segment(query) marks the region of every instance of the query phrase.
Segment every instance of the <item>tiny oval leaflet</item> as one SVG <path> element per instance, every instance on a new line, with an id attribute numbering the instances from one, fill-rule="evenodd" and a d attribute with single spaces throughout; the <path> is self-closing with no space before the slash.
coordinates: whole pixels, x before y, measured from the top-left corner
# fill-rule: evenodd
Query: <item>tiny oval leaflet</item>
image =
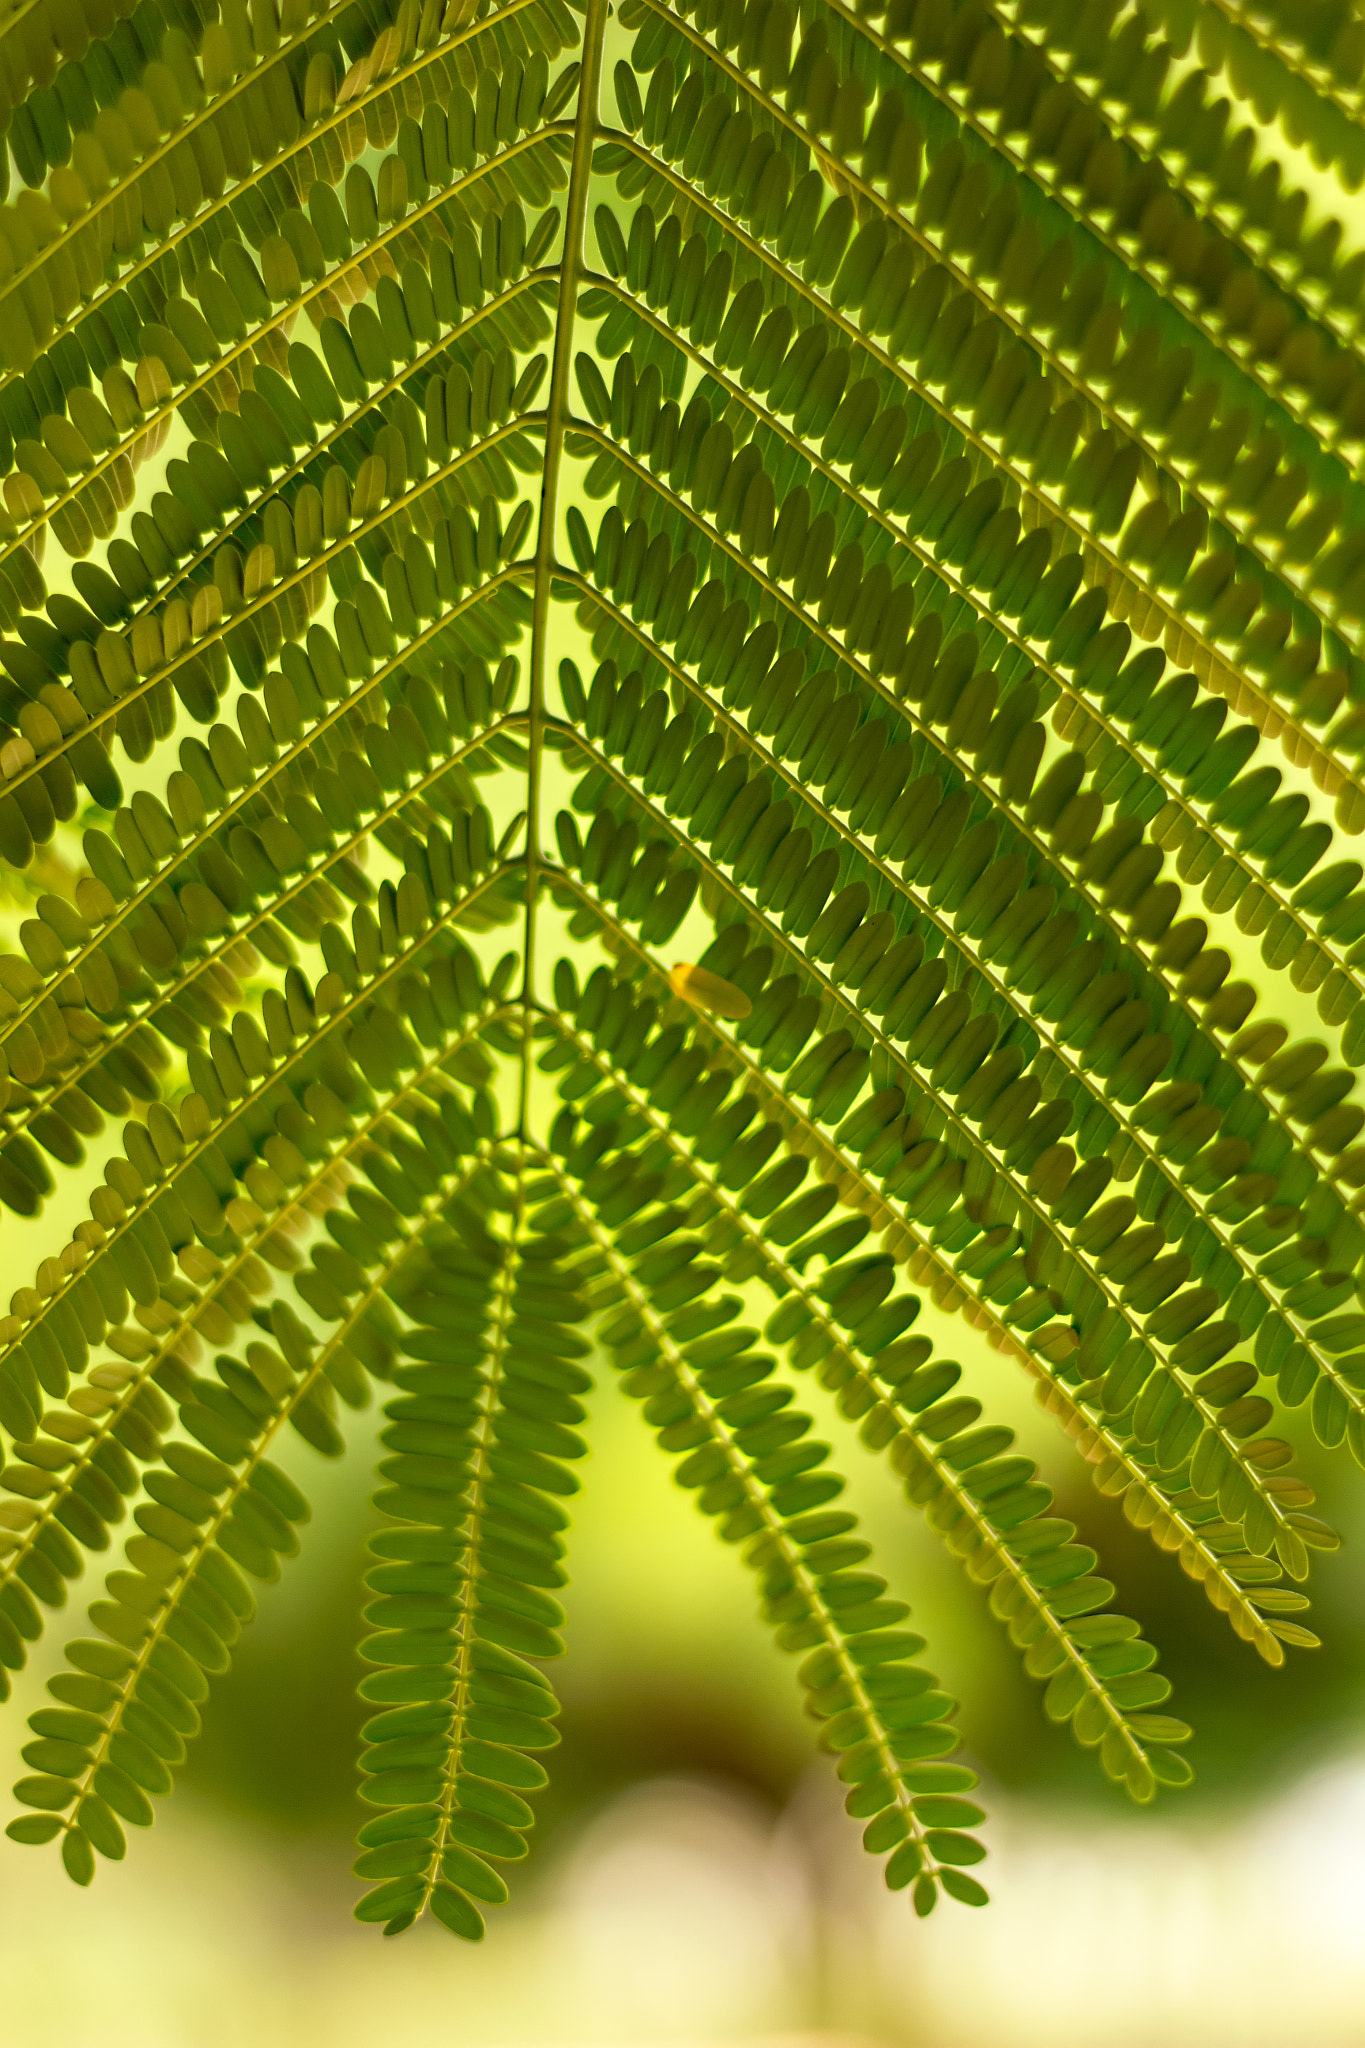
<path id="1" fill-rule="evenodd" d="M 752 1013 L 752 1003 L 745 994 L 731 983 L 706 969 L 691 963 L 679 962 L 674 964 L 668 975 L 669 983 L 675 994 L 697 1007 L 713 1015 L 735 1021 L 746 1019 Z"/>

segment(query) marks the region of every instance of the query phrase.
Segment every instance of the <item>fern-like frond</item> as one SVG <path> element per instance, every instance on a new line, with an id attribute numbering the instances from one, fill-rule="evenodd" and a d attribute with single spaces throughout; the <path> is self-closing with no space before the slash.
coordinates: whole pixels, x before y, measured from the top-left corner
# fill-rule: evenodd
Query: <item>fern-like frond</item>
<path id="1" fill-rule="evenodd" d="M 975 1787 L 974 1773 L 940 1760 L 958 1745 L 946 1722 L 956 1705 L 912 1659 L 924 1642 L 896 1626 L 909 1614 L 877 1574 L 855 1570 L 869 1554 L 852 1515 L 829 1507 L 843 1483 L 821 1469 L 830 1447 L 807 1439 L 811 1420 L 786 1407 L 779 1390 L 767 1384 L 774 1362 L 751 1350 L 757 1333 L 735 1326 L 738 1298 L 698 1304 L 712 1273 L 693 1264 L 699 1246 L 675 1235 L 651 1253 L 654 1219 L 638 1218 L 611 1240 L 565 1181 L 565 1194 L 607 1257 L 619 1304 L 602 1330 L 629 1393 L 641 1399 L 666 1451 L 686 1454 L 676 1474 L 731 1542 L 743 1542 L 783 1649 L 809 1652 L 800 1670 L 811 1710 L 824 1723 L 823 1744 L 837 1754 L 849 1812 L 869 1820 L 863 1838 L 873 1852 L 891 1851 L 886 1876 L 893 1889 L 913 1884 L 917 1912 L 931 1911 L 940 1887 L 969 1904 L 985 1903 L 986 1893 L 961 1867 L 979 1861 L 984 1851 L 966 1830 L 984 1816 L 960 1795 Z"/>
<path id="2" fill-rule="evenodd" d="M 523 1852 L 557 1709 L 549 1679 L 594 1346 L 747 1565 L 871 1848 L 917 1905 L 979 1900 L 976 1785 L 943 1694 L 868 1555 L 796 1378 L 833 1402 L 988 1598 L 1059 1721 L 1139 1800 L 1190 1776 L 1154 1653 L 1031 1460 L 971 1392 L 974 1345 L 1017 1364 L 1091 1478 L 1272 1665 L 1317 1641 L 1302 1622 L 1313 1551 L 1338 1543 L 1296 1461 L 1306 1431 L 1364 1462 L 1365 876 L 1346 841 L 1365 830 L 1365 368 L 1355 315 L 1365 273 L 1344 200 L 1365 178 L 1362 40 L 1333 7 L 1095 0 L 755 0 L 418 0 L 95 9 L 66 0 L 0 21 L 0 92 L 9 111 L 0 220 L 0 1199 L 25 1261 L 0 1324 L 0 1668 L 16 1671 L 95 1553 L 126 1546 L 26 1745 L 18 1839 L 54 1841 L 81 1883 L 169 1787 L 207 1691 L 306 1511 L 272 1451 L 288 1426 L 321 1456 L 346 1450 L 339 1407 L 386 1401 L 370 1588 L 361 1915 L 395 1933 L 427 1910 L 472 1939 Z M 961 1365 L 917 1327 L 923 1297 L 962 1322 Z M 43 1209 L 79 1186 L 90 1211 L 63 1243 Z"/>
<path id="3" fill-rule="evenodd" d="M 562 1611 L 547 1588 L 562 1584 L 562 1499 L 578 1490 L 568 1464 L 587 1449 L 576 1430 L 590 1378 L 580 1362 L 590 1349 L 573 1327 L 585 1318 L 580 1266 L 562 1237 L 541 1224 L 547 1181 L 525 1154 L 517 1160 L 502 1204 L 510 1212 L 505 1236 L 459 1194 L 441 1231 L 427 1234 L 421 1265 L 409 1268 L 399 1302 L 412 1321 L 394 1377 L 403 1392 L 389 1404 L 379 1505 L 399 1526 L 373 1537 L 367 1585 L 375 1595 L 362 1654 L 379 1668 L 361 1683 L 362 1698 L 390 1708 L 367 1723 L 364 1798 L 386 1811 L 361 1829 L 357 1875 L 382 1881 L 362 1900 L 357 1916 L 397 1933 L 428 1906 L 455 1932 L 476 1939 L 484 1928 L 476 1900 L 498 1903 L 507 1889 L 489 1862 L 521 1858 L 533 1814 L 523 1795 L 543 1787 L 547 1774 L 531 1752 L 553 1745 L 557 1701 L 536 1663 L 561 1652 Z"/>

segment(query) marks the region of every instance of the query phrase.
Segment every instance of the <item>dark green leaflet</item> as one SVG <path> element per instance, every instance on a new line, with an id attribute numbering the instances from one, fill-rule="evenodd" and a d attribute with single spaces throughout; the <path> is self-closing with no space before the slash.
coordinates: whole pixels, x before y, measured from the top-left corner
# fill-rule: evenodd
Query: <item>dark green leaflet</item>
<path id="1" fill-rule="evenodd" d="M 83 1175 L 90 1216 L 23 1276 L 0 1326 L 0 1671 L 11 1671 L 120 1522 L 128 1551 L 25 1743 L 19 1840 L 55 1841 L 79 1883 L 171 1785 L 207 1688 L 307 1511 L 269 1452 L 286 1422 L 323 1456 L 343 1451 L 342 1407 L 385 1402 L 368 1616 L 362 1917 L 396 1933 L 426 1909 L 472 1939 L 522 1853 L 555 1738 L 550 1681 L 586 1390 L 599 1358 L 745 1563 L 888 1884 L 979 1904 L 976 1784 L 932 1665 L 846 1510 L 818 1413 L 832 1399 L 988 1597 L 1058 1721 L 1137 1799 L 1189 1778 L 1165 1677 L 1034 1465 L 969 1390 L 979 1337 L 1025 1368 L 1094 1479 L 1271 1664 L 1303 1646 L 1311 1552 L 1337 1543 L 1295 1461 L 1303 1427 L 1364 1463 L 1365 875 L 1340 842 L 1364 829 L 1365 365 L 1353 324 L 1365 263 L 1301 193 L 1286 141 L 1353 186 L 1365 173 L 1353 100 L 1365 54 L 1329 7 L 934 1 L 588 2 L 373 0 L 343 10 L 155 1 L 126 18 L 31 10 L 0 27 L 13 194 L 0 207 L 0 852 L 19 914 L 0 964 L 0 1205 L 39 1228 L 46 1199 Z M 964 1319 L 961 1367 L 918 1334 L 922 1295 Z"/>

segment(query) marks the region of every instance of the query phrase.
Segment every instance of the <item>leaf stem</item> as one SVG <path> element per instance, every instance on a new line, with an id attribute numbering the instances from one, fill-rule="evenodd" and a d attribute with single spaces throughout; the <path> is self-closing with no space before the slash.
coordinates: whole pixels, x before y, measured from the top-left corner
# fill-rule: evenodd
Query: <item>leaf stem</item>
<path id="1" fill-rule="evenodd" d="M 530 1054 L 531 1000 L 534 991 L 537 872 L 540 851 L 539 808 L 543 746 L 544 685 L 560 470 L 569 400 L 569 383 L 576 304 L 594 142 L 598 131 L 598 96 L 603 41 L 609 12 L 608 0 L 587 0 L 568 192 L 551 381 L 545 417 L 545 446 L 535 560 L 529 684 L 525 937 L 523 953 L 523 994 L 527 1003 L 519 1107 L 519 1132 L 526 1139 L 532 1066 Z"/>

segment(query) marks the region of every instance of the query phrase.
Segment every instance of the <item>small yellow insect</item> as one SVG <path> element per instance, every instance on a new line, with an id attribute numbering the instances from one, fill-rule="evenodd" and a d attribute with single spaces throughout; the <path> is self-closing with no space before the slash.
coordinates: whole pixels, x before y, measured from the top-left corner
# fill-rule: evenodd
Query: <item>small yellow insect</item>
<path id="1" fill-rule="evenodd" d="M 669 972 L 669 983 L 675 994 L 702 1010 L 727 1019 L 738 1021 L 748 1017 L 752 1010 L 752 1002 L 739 988 L 708 970 L 691 963 L 679 962 Z"/>

